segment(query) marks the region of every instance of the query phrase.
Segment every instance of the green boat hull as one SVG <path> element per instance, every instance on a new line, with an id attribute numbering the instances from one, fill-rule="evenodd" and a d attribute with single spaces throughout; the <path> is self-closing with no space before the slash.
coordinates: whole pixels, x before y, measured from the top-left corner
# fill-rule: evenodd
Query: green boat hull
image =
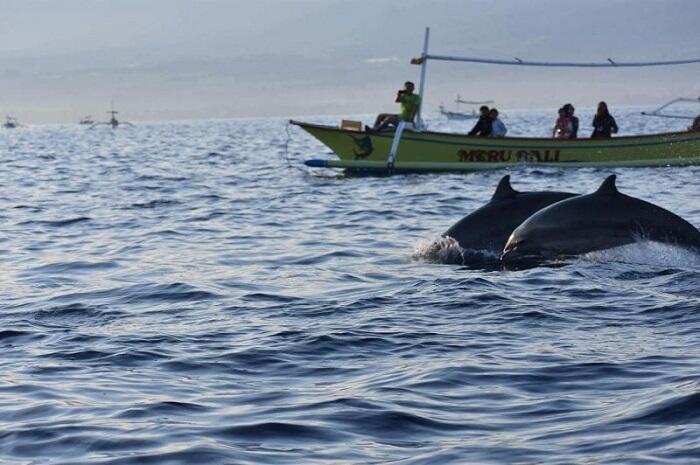
<path id="1" fill-rule="evenodd" d="M 468 171 L 510 167 L 527 164 L 562 167 L 622 167 L 645 166 L 671 166 L 700 164 L 700 133 L 683 132 L 638 136 L 626 136 L 607 139 L 587 139 L 565 140 L 538 138 L 486 138 L 438 132 L 417 132 L 406 130 L 400 141 L 393 169 L 411 171 Z M 345 130 L 336 127 L 304 123 L 292 121 L 322 142 L 338 156 L 340 160 L 327 160 L 311 165 L 353 169 L 386 170 L 394 132 L 376 134 Z"/>

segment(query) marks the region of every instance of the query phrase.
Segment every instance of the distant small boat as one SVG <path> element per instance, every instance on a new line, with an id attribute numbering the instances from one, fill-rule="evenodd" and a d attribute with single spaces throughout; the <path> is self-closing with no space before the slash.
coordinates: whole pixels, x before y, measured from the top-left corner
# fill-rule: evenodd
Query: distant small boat
<path id="1" fill-rule="evenodd" d="M 7 115 L 6 117 L 6 121 L 3 125 L 4 128 L 9 129 L 13 129 L 21 126 L 17 119 L 11 116 Z"/>
<path id="2" fill-rule="evenodd" d="M 82 125 L 91 125 L 95 124 L 95 122 L 91 115 L 86 115 L 88 116 L 83 117 L 79 120 L 79 124 Z"/>
<path id="3" fill-rule="evenodd" d="M 120 121 L 115 117 L 119 112 L 114 109 L 114 105 L 112 101 L 111 110 L 107 112 L 110 116 L 110 120 L 107 122 L 93 122 L 88 129 L 92 129 L 98 126 L 103 125 L 109 126 L 113 129 L 117 129 L 120 125 L 125 126 L 134 127 L 133 123 L 125 121 Z"/>
<path id="4" fill-rule="evenodd" d="M 472 101 L 462 100 L 458 94 L 455 101 L 456 105 L 456 111 L 450 111 L 445 109 L 444 105 L 439 105 L 439 110 L 441 114 L 451 120 L 461 120 L 476 119 L 479 115 L 474 108 L 471 113 L 465 113 L 460 111 L 460 104 L 475 105 L 479 105 L 490 104 L 494 102 L 492 100 L 482 101 Z"/>

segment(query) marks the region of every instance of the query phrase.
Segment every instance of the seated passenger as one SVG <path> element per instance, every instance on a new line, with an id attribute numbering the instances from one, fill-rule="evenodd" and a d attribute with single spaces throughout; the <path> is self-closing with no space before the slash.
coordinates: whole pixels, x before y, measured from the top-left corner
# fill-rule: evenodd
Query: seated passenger
<path id="1" fill-rule="evenodd" d="M 401 104 L 400 114 L 382 114 L 378 115 L 372 128 L 366 127 L 366 131 L 380 131 L 390 126 L 397 127 L 400 121 L 413 122 L 420 105 L 420 96 L 413 93 L 415 87 L 412 81 L 406 81 L 403 89 L 398 91 L 395 102 Z"/>
<path id="2" fill-rule="evenodd" d="M 481 106 L 480 109 L 480 116 L 477 122 L 473 128 L 468 134 L 470 136 L 480 136 L 485 137 L 490 135 L 492 131 L 492 121 L 489 114 L 490 111 L 488 106 Z"/>
<path id="3" fill-rule="evenodd" d="M 566 109 L 562 107 L 558 111 L 559 118 L 556 121 L 552 134 L 552 137 L 556 139 L 570 139 L 573 131 L 573 126 L 571 118 L 568 115 Z"/>
<path id="4" fill-rule="evenodd" d="M 594 129 L 591 135 L 591 138 L 607 138 L 611 137 L 611 134 L 618 132 L 618 127 L 615 120 L 608 110 L 607 104 L 603 101 L 601 101 L 598 106 L 597 111 L 592 123 Z"/>
<path id="5" fill-rule="evenodd" d="M 497 109 L 492 108 L 489 113 L 490 118 L 492 123 L 492 130 L 490 134 L 491 137 L 503 137 L 507 134 L 507 129 L 505 125 L 498 117 L 499 114 Z"/>
<path id="6" fill-rule="evenodd" d="M 700 132 L 700 116 L 697 116 L 694 120 L 691 126 L 688 127 L 688 130 L 692 132 Z"/>

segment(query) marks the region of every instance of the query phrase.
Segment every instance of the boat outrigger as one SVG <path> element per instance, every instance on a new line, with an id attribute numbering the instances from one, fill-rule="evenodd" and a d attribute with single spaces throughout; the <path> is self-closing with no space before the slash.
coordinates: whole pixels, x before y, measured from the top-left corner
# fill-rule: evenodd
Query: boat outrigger
<path id="1" fill-rule="evenodd" d="M 338 156 L 339 160 L 309 160 L 304 163 L 308 166 L 389 172 L 402 171 L 466 171 L 510 167 L 525 163 L 561 167 L 593 167 L 660 166 L 700 164 L 700 132 L 681 132 L 617 137 L 606 139 L 574 139 L 570 140 L 520 137 L 488 138 L 426 130 L 419 105 L 414 123 L 400 122 L 395 130 L 387 132 L 363 132 L 359 123 L 344 124 L 339 127 L 293 121 L 289 123 L 300 126 L 327 146 Z M 422 56 L 411 60 L 412 64 L 421 65 L 419 93 L 424 103 L 424 87 L 428 60 L 492 64 L 499 65 L 588 68 L 593 67 L 633 67 L 662 66 L 700 63 L 700 58 L 657 62 L 618 62 L 609 58 L 604 62 L 549 62 L 527 61 L 519 59 L 503 60 L 435 55 L 428 53 L 429 28 L 426 29 Z"/>
<path id="2" fill-rule="evenodd" d="M 684 119 L 693 120 L 696 116 L 689 115 L 685 114 L 680 114 L 668 113 L 664 111 L 675 104 L 684 103 L 693 103 L 697 104 L 700 103 L 700 98 L 693 98 L 681 97 L 670 101 L 658 107 L 651 111 L 647 112 L 641 112 L 642 115 L 649 116 L 664 118 Z"/>

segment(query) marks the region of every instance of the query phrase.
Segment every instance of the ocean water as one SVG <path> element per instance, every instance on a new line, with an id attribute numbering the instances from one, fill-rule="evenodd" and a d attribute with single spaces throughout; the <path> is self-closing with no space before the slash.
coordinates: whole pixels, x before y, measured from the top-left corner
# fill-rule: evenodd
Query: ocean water
<path id="1" fill-rule="evenodd" d="M 0 287 L 0 464 L 38 464 L 690 464 L 700 462 L 700 257 L 681 250 L 648 242 L 595 254 L 561 267 L 508 271 L 438 264 L 425 253 L 428 245 L 458 219 L 487 202 L 504 171 L 346 178 L 341 172 L 303 168 L 304 159 L 331 156 L 323 146 L 282 119 L 143 123 L 132 129 L 86 129 L 76 126 L 40 126 L 0 132 Z M 700 227 L 699 167 L 600 170 L 523 167 L 509 171 L 515 189 L 590 192 L 610 173 L 617 173 L 619 190 L 668 208 Z M 552 112 L 503 112 L 512 135 L 546 135 L 553 120 Z M 635 108 L 615 111 L 623 134 L 679 129 L 688 122 L 642 118 Z M 431 116 L 432 129 L 467 130 L 470 123 L 453 123 Z M 586 133 L 590 112 L 582 111 L 582 132 Z"/>

